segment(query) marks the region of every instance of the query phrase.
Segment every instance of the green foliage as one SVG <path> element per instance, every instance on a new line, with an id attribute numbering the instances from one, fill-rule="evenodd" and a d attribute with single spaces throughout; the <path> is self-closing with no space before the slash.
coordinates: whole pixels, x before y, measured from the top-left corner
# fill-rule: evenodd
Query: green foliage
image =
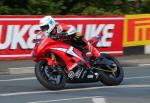
<path id="1" fill-rule="evenodd" d="M 0 14 L 9 14 L 10 12 L 10 8 L 7 6 L 0 6 Z"/>
<path id="2" fill-rule="evenodd" d="M 15 14 L 22 15 L 120 15 L 129 14 L 146 13 L 150 13 L 150 0 L 137 0 L 137 2 L 132 2 L 128 0 L 1 0 L 0 3 L 0 14 L 3 15 L 17 15 Z"/>
<path id="3" fill-rule="evenodd" d="M 145 1 L 142 6 L 142 10 L 146 13 L 150 13 L 150 0 L 145 0 Z"/>
<path id="4" fill-rule="evenodd" d="M 92 14 L 97 15 L 101 15 L 105 14 L 105 10 L 102 8 L 98 8 L 90 6 L 86 8 L 85 8 L 82 13 L 84 15 L 94 15 Z"/>

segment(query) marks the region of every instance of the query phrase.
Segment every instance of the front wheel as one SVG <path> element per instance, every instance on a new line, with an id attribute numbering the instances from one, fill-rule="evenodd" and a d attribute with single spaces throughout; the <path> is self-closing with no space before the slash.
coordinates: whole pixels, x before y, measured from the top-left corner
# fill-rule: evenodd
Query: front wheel
<path id="1" fill-rule="evenodd" d="M 46 61 L 42 60 L 41 60 L 36 64 L 35 69 L 35 71 L 36 77 L 41 84 L 45 87 L 51 90 L 55 90 L 62 89 L 65 87 L 66 80 L 64 71 L 58 66 L 56 69 L 56 67 L 54 68 L 50 67 L 52 68 L 48 67 L 48 66 Z"/>
<path id="2" fill-rule="evenodd" d="M 123 81 L 124 73 L 123 69 L 121 65 L 116 58 L 111 56 L 107 54 L 103 54 L 103 58 L 104 58 L 110 62 L 111 61 L 112 62 L 114 66 L 112 66 L 112 71 L 110 72 L 104 70 L 109 67 L 105 65 L 105 67 L 104 65 L 102 69 L 101 66 L 98 71 L 100 76 L 100 79 L 102 83 L 108 86 L 118 85 Z"/>

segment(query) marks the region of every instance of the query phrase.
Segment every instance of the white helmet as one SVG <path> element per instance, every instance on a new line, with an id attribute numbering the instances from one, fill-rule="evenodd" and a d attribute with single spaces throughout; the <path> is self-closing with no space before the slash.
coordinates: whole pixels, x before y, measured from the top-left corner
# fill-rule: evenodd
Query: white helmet
<path id="1" fill-rule="evenodd" d="M 44 35 L 48 36 L 54 28 L 56 24 L 54 19 L 50 16 L 46 16 L 42 18 L 39 23 L 40 28 Z"/>

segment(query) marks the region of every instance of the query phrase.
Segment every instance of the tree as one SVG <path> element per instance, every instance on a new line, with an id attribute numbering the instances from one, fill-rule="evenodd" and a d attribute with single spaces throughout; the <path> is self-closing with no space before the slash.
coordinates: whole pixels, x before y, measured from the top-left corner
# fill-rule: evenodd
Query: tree
<path id="1" fill-rule="evenodd" d="M 128 0 L 58 0 L 60 1 L 54 0 L 1 0 L 0 3 L 0 14 L 5 14 L 16 15 L 16 14 L 20 15 L 24 14 L 33 15 L 119 15 L 137 13 L 149 13 L 150 11 L 150 0 L 143 0 L 145 1 L 138 0 L 139 6 L 135 6 L 134 2 L 132 2 Z"/>

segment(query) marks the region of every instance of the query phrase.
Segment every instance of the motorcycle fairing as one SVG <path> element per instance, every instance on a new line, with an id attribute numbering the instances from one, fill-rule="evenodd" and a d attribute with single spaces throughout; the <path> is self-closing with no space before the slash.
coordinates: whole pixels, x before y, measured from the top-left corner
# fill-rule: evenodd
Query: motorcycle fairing
<path id="1" fill-rule="evenodd" d="M 59 44 L 59 43 L 55 45 L 51 45 L 49 49 L 51 50 L 49 51 L 54 53 L 54 54 L 59 56 L 65 63 L 68 70 L 69 71 L 73 69 L 74 67 L 78 65 L 80 61 L 82 61 L 86 64 L 85 65 L 89 67 L 90 66 L 84 59 L 81 52 L 75 48 L 69 45 L 60 45 L 63 43 Z"/>
<path id="2" fill-rule="evenodd" d="M 91 67 L 90 66 L 85 60 L 83 57 L 81 52 L 77 49 L 73 47 L 68 44 L 66 44 L 61 41 L 55 41 L 49 38 L 47 38 L 43 40 L 38 44 L 37 51 L 36 55 L 46 54 L 47 52 L 51 52 L 60 57 L 65 63 L 68 71 L 72 70 L 75 66 L 77 66 L 80 61 L 84 62 L 87 67 Z"/>

